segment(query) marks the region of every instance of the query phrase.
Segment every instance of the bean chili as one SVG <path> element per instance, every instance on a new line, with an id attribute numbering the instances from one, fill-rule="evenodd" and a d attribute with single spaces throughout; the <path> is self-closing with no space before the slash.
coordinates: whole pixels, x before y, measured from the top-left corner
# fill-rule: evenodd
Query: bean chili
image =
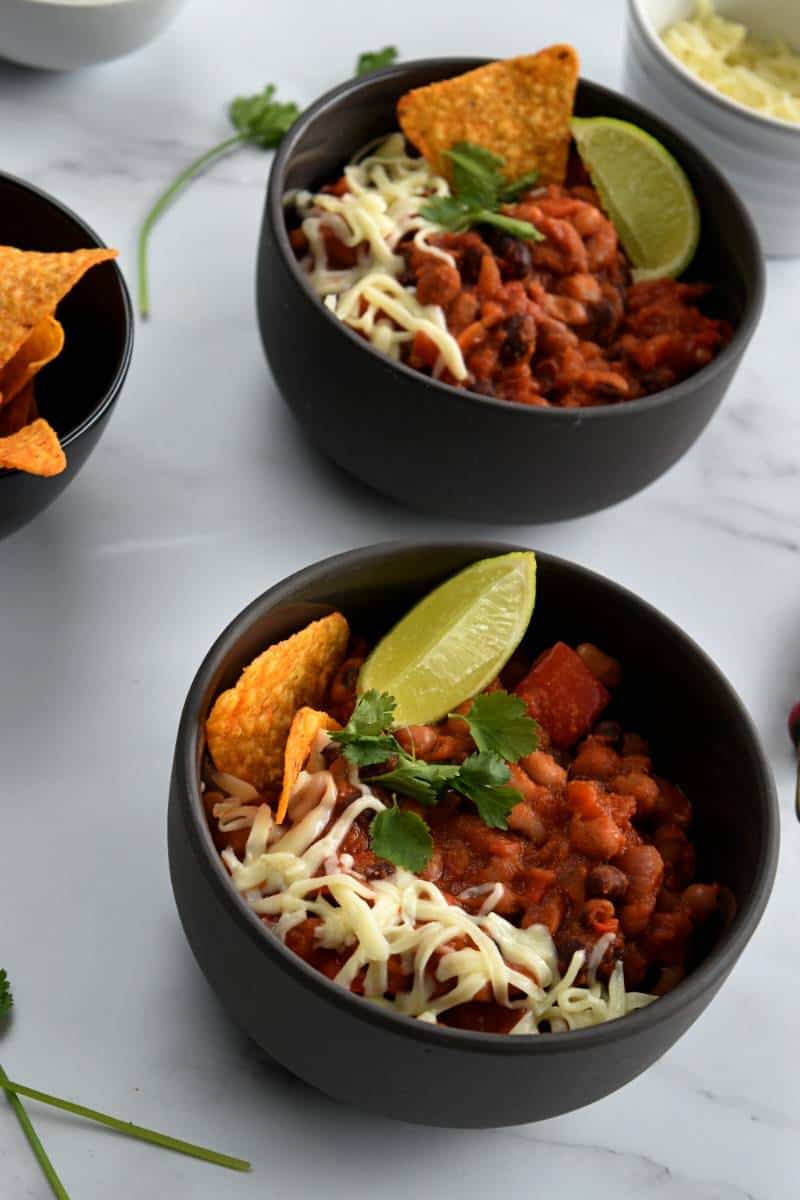
<path id="1" fill-rule="evenodd" d="M 511 783 L 522 799 L 509 813 L 507 830 L 488 828 L 465 799 L 452 791 L 433 809 L 398 796 L 400 808 L 423 815 L 433 836 L 434 852 L 420 876 L 436 883 L 449 902 L 477 915 L 491 894 L 491 909 L 516 926 L 545 925 L 554 939 L 562 975 L 576 950 L 584 950 L 586 959 L 575 984 L 584 986 L 592 973 L 607 983 L 617 960 L 623 964 L 626 987 L 663 995 L 682 979 L 697 949 L 697 930 L 720 918 L 728 898 L 724 888 L 695 881 L 695 848 L 690 836 L 692 808 L 684 793 L 654 770 L 648 743 L 605 714 L 621 681 L 620 664 L 595 646 L 555 644 L 530 662 L 518 652 L 488 691 L 501 687 L 522 697 L 540 729 L 539 748 L 511 766 Z M 395 734 L 403 749 L 428 762 L 459 764 L 476 750 L 465 722 L 454 716 L 436 723 L 399 729 Z M 440 1014 L 443 1024 L 504 1034 L 519 1020 L 519 1012 L 499 1005 L 486 987 L 471 1001 Z M 370 647 L 357 638 L 331 684 L 323 707 L 345 725 L 355 705 L 358 672 Z M 340 849 L 366 881 L 390 877 L 396 868 L 375 854 L 370 843 L 370 812 L 357 817 Z M 320 919 L 310 916 L 288 931 L 285 944 L 320 971 L 334 979 L 350 952 L 323 948 L 314 936 Z M 337 800 L 331 823 L 359 793 L 338 745 L 329 744 L 324 757 L 337 785 Z M 389 990 L 402 991 L 410 985 L 400 958 L 389 959 Z M 440 956 L 456 947 L 453 938 L 432 955 L 428 970 L 433 981 Z M 246 834 L 216 832 L 218 846 L 233 845 Z M 363 782 L 387 769 L 385 764 L 360 769 Z M 374 793 L 389 804 L 390 794 L 372 782 Z M 363 986 L 363 969 L 350 986 L 357 994 Z"/>
<path id="2" fill-rule="evenodd" d="M 437 345 L 423 332 L 417 332 L 402 352 L 403 361 L 421 372 L 481 394 L 535 407 L 584 407 L 628 401 L 663 390 L 705 367 L 732 337 L 729 322 L 707 315 L 700 305 L 711 290 L 710 284 L 667 279 L 633 283 L 631 269 L 614 227 L 579 167 L 572 165 L 572 175 L 579 183 L 529 190 L 516 203 L 503 206 L 504 214 L 533 223 L 543 236 L 542 242 L 525 242 L 491 226 L 479 226 L 466 232 L 433 234 L 427 240 L 451 257 L 450 263 L 405 236 L 396 248 L 406 263 L 401 283 L 414 289 L 420 304 L 439 306 L 463 356 L 468 374 L 461 382 L 440 365 Z M 323 234 L 330 268 L 354 267 L 364 246 L 348 246 L 331 226 Z M 304 257 L 309 245 L 301 227 L 289 233 L 297 257 Z M 341 197 L 349 188 L 344 177 L 323 189 Z"/>

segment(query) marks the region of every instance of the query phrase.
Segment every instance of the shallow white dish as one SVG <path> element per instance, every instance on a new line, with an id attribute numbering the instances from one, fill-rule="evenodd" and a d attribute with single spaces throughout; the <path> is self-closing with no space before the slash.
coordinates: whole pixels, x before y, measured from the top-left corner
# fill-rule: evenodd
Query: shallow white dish
<path id="1" fill-rule="evenodd" d="M 74 69 L 120 57 L 143 46 L 155 37 L 169 24 L 183 4 L 185 0 L 0 0 L 0 57 L 31 67 L 60 70 Z"/>
<path id="2" fill-rule="evenodd" d="M 665 47 L 659 34 L 675 22 L 693 14 L 695 0 L 628 0 L 628 30 L 625 63 L 625 86 L 628 93 L 679 127 L 682 133 L 697 144 L 723 170 L 751 211 L 767 256 L 800 256 L 800 126 L 761 114 L 725 96 L 689 72 Z M 715 0 L 715 7 L 722 16 L 744 23 L 754 34 L 768 38 L 784 37 L 800 52 L 800 2 L 796 0 Z"/>

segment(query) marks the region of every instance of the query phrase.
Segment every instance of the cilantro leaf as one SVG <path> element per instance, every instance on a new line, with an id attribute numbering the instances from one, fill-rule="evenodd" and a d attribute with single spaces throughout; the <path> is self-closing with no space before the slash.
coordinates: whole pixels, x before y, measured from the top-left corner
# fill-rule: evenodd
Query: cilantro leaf
<path id="1" fill-rule="evenodd" d="M 509 766 L 494 752 L 481 752 L 470 757 L 460 766 L 458 778 L 451 783 L 452 787 L 475 804 L 484 823 L 491 828 L 507 829 L 506 817 L 510 811 L 523 798 L 514 787 L 504 786 L 510 776 Z"/>
<path id="2" fill-rule="evenodd" d="M 293 102 L 281 103 L 273 99 L 276 90 L 274 84 L 269 84 L 259 93 L 250 96 L 234 98 L 229 107 L 229 117 L 232 124 L 242 138 L 266 149 L 275 147 L 300 114 L 299 106 Z"/>
<path id="3" fill-rule="evenodd" d="M 393 64 L 399 55 L 396 47 L 389 45 L 378 51 L 369 51 L 360 53 L 357 60 L 355 75 L 359 77 L 379 69 Z"/>
<path id="4" fill-rule="evenodd" d="M 486 148 L 468 141 L 455 142 L 444 154 L 452 161 L 452 195 L 445 197 L 431 197 L 420 210 L 422 216 L 453 232 L 461 232 L 474 225 L 483 224 L 493 225 L 522 240 L 542 241 L 543 236 L 532 223 L 508 216 L 498 211 L 501 204 L 515 198 L 535 181 L 538 173 L 530 172 L 513 182 L 507 182 L 501 172 L 505 161 Z"/>
<path id="5" fill-rule="evenodd" d="M 413 759 L 403 753 L 394 769 L 376 777 L 373 781 L 410 797 L 424 804 L 435 805 L 442 792 L 461 771 L 457 765 L 429 763 L 419 759 Z"/>
<path id="6" fill-rule="evenodd" d="M 454 232 L 460 232 L 469 227 L 472 222 L 472 216 L 470 208 L 461 200 L 452 196 L 435 196 L 427 200 L 420 210 L 422 216 Z"/>
<path id="7" fill-rule="evenodd" d="M 359 697 L 350 719 L 342 731 L 331 735 L 337 740 L 346 740 L 345 736 L 380 735 L 391 725 L 396 705 L 394 698 L 386 693 L 378 693 L 376 689 L 371 689 Z"/>
<path id="8" fill-rule="evenodd" d="M 344 757 L 350 762 L 359 766 L 373 765 L 385 762 L 391 757 L 402 753 L 401 748 L 393 736 L 384 732 L 391 723 L 395 707 L 394 698 L 385 693 L 378 693 L 374 688 L 360 696 L 348 724 L 340 731 L 331 732 L 330 737 L 341 745 Z"/>
<path id="9" fill-rule="evenodd" d="M 0 1017 L 8 1015 L 13 1004 L 13 997 L 7 973 L 5 969 L 0 969 Z"/>
<path id="10" fill-rule="evenodd" d="M 489 212 L 485 210 L 478 210 L 474 216 L 474 223 L 483 223 L 492 225 L 521 240 L 536 241 L 544 241 L 544 236 L 531 223 L 496 212 Z"/>
<path id="11" fill-rule="evenodd" d="M 495 753 L 511 763 L 536 750 L 538 743 L 538 725 L 528 714 L 526 703 L 519 697 L 499 690 L 480 695 L 474 700 L 468 714 L 449 714 L 465 721 L 479 751 Z"/>
<path id="12" fill-rule="evenodd" d="M 384 763 L 401 751 L 399 745 L 393 737 L 389 735 L 373 736 L 366 735 L 357 737 L 343 745 L 342 753 L 347 761 L 357 766 L 362 767 Z"/>
<path id="13" fill-rule="evenodd" d="M 503 203 L 509 203 L 514 201 L 522 194 L 530 189 L 538 182 L 539 176 L 539 171 L 534 169 L 524 174 L 514 181 L 503 185 L 500 195 L 500 198 Z"/>
<path id="14" fill-rule="evenodd" d="M 453 190 L 460 200 L 471 208 L 486 208 L 490 210 L 496 209 L 503 180 L 501 169 L 504 160 L 500 158 L 484 147 L 468 141 L 461 141 L 453 145 L 445 154 L 453 164 L 452 176 L 453 180 Z"/>
<path id="15" fill-rule="evenodd" d="M 373 820 L 370 831 L 372 849 L 376 855 L 416 874 L 423 869 L 429 860 L 433 851 L 433 841 L 429 830 L 423 819 L 415 813 L 400 810 L 395 801 L 392 807 L 381 810 Z"/>

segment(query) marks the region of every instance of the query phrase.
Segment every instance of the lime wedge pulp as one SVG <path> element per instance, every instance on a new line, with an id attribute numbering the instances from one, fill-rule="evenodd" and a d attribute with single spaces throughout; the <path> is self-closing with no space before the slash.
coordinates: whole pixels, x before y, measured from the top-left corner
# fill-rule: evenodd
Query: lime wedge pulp
<path id="1" fill-rule="evenodd" d="M 484 689 L 505 665 L 526 632 L 535 602 L 536 559 L 533 552 L 515 552 L 475 562 L 425 596 L 376 646 L 362 667 L 359 682 L 360 693 L 372 689 L 391 694 L 396 699 L 395 726 L 419 724 L 439 719 L 465 700 Z"/>
<path id="2" fill-rule="evenodd" d="M 633 278 L 637 281 L 679 276 L 692 260 L 699 240 L 700 218 L 697 202 L 690 183 L 683 169 L 661 143 L 636 125 L 613 118 L 574 118 L 571 123 L 572 132 L 581 160 L 588 171 L 605 209 L 613 221 L 625 250 L 634 265 Z"/>

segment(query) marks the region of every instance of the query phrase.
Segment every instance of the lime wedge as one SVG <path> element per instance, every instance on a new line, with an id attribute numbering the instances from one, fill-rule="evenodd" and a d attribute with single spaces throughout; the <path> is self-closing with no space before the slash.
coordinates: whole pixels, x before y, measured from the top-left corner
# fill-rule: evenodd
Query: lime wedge
<path id="1" fill-rule="evenodd" d="M 358 691 L 373 689 L 391 694 L 396 701 L 395 726 L 435 721 L 487 686 L 507 662 L 527 630 L 535 600 L 536 559 L 533 552 L 516 552 L 475 562 L 428 594 L 380 641 L 362 667 Z"/>
<path id="2" fill-rule="evenodd" d="M 699 240 L 700 218 L 697 202 L 685 172 L 661 143 L 637 126 L 614 118 L 573 118 L 571 126 L 578 152 L 634 266 L 633 279 L 637 281 L 679 276 L 692 260 Z"/>

